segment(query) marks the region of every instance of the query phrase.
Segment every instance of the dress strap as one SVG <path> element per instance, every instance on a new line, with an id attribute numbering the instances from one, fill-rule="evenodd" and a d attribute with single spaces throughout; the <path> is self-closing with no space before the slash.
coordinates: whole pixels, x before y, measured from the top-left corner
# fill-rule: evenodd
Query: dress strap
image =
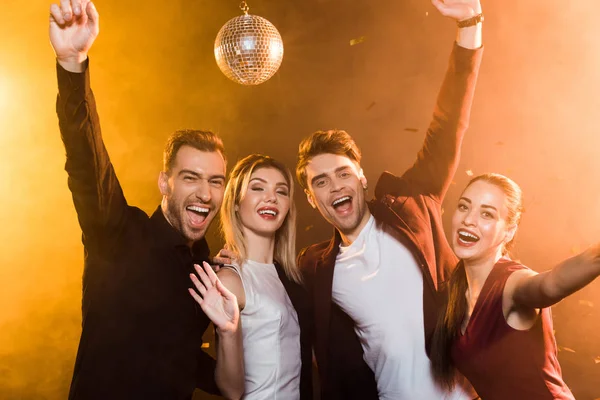
<path id="1" fill-rule="evenodd" d="M 241 272 L 238 266 L 234 264 L 222 264 L 224 265 L 220 266 L 220 269 L 229 269 L 233 271 L 241 277 Z"/>

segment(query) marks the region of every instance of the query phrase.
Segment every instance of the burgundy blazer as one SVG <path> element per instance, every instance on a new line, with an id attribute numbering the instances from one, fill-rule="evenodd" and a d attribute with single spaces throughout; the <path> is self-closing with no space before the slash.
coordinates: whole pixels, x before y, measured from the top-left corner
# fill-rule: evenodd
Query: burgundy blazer
<path id="1" fill-rule="evenodd" d="M 422 147 L 414 164 L 400 177 L 385 171 L 380 177 L 375 188 L 375 198 L 369 202 L 369 208 L 376 220 L 387 223 L 399 232 L 403 243 L 412 253 L 423 273 L 424 336 L 428 344 L 436 323 L 438 308 L 442 301 L 437 291 L 439 284 L 446 280 L 458 261 L 447 241 L 442 224 L 442 202 L 458 165 L 462 140 L 468 124 L 483 49 L 469 50 L 455 44 L 451 55 L 448 69 L 438 97 L 433 116 Z M 378 399 L 376 384 L 373 373 L 364 362 L 362 347 L 354 331 L 354 322 L 332 300 L 332 288 L 335 260 L 339 250 L 340 236 L 337 230 L 331 240 L 308 247 L 300 253 L 298 264 L 302 271 L 312 305 L 312 336 L 323 399 Z"/>

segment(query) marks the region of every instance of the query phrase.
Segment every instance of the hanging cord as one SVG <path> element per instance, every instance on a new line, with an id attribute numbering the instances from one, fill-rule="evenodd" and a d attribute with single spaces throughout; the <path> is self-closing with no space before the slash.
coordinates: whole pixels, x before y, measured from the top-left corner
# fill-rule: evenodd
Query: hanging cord
<path id="1" fill-rule="evenodd" d="M 249 7 L 246 1 L 242 1 L 239 6 L 242 11 L 243 11 L 245 15 L 248 15 Z"/>

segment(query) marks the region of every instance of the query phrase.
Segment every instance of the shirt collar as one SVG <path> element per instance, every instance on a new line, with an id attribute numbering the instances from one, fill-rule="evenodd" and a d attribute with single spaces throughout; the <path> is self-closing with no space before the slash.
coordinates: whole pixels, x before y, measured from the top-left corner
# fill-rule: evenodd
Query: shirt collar
<path id="1" fill-rule="evenodd" d="M 163 213 L 160 204 L 150 218 L 151 224 L 160 244 L 164 244 L 165 247 L 172 248 L 187 248 L 187 242 L 184 236 L 171 225 L 166 219 Z M 205 238 L 195 241 L 191 249 L 195 262 L 208 261 L 209 259 L 210 252 L 208 244 Z"/>

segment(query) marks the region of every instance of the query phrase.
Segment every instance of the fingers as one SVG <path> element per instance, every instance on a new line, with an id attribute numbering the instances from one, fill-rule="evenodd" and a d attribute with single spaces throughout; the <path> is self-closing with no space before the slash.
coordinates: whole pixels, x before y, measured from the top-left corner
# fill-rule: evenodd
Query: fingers
<path id="1" fill-rule="evenodd" d="M 237 302 L 237 297 L 223 285 L 221 281 L 217 279 L 216 285 L 215 285 L 219 292 L 228 300 L 234 300 L 234 298 Z"/>
<path id="2" fill-rule="evenodd" d="M 50 21 L 62 26 L 71 22 L 75 22 L 76 18 L 78 23 L 85 23 L 88 17 L 96 26 L 98 23 L 99 15 L 93 3 L 87 0 L 60 0 L 60 5 L 56 4 L 52 4 L 50 7 Z"/>
<path id="3" fill-rule="evenodd" d="M 228 250 L 225 244 L 225 247 L 220 250 L 216 256 L 217 257 L 221 257 L 225 258 L 228 257 L 224 254 L 226 254 Z"/>
<path id="4" fill-rule="evenodd" d="M 98 26 L 99 20 L 99 15 L 94 3 L 90 0 L 86 5 L 85 12 L 86 10 L 86 14 L 89 19 L 95 25 L 93 26 Z"/>
<path id="5" fill-rule="evenodd" d="M 434 7 L 444 15 L 447 10 L 447 6 L 445 5 L 443 1 L 439 0 L 432 0 L 432 3 Z"/>
<path id="6" fill-rule="evenodd" d="M 51 23 L 53 21 L 60 25 L 64 25 L 66 21 L 65 20 L 63 16 L 63 14 L 60 8 L 57 4 L 52 4 L 50 7 L 50 19 Z"/>
<path id="7" fill-rule="evenodd" d="M 212 259 L 213 264 L 223 265 L 226 264 L 231 264 L 231 259 L 230 259 L 226 257 L 221 257 L 220 254 L 215 257 Z"/>
<path id="8" fill-rule="evenodd" d="M 460 21 L 474 16 L 481 13 L 481 6 L 480 2 L 471 0 L 467 1 L 461 0 L 431 0 L 433 6 L 444 16 L 452 18 Z"/>
<path id="9" fill-rule="evenodd" d="M 213 270 L 211 266 L 206 262 L 203 262 L 204 270 L 206 273 L 212 285 L 215 285 L 218 280 L 218 278 L 216 274 Z"/>
<path id="10" fill-rule="evenodd" d="M 205 294 L 207 290 L 207 289 L 204 285 L 204 284 L 200 282 L 195 274 L 190 274 L 190 278 L 200 294 L 201 294 L 203 298 Z"/>
<path id="11" fill-rule="evenodd" d="M 213 270 L 209 267 L 211 266 L 206 263 L 202 263 L 206 265 L 204 269 L 195 263 L 194 266 L 196 272 L 202 283 L 207 289 L 212 287 L 214 286 L 212 278 L 211 280 L 205 271 L 207 265 L 208 269 L 212 271 Z"/>
<path id="12" fill-rule="evenodd" d="M 233 261 L 237 258 L 237 254 L 233 251 L 229 249 L 227 245 L 225 245 L 223 249 L 222 248 L 214 259 L 213 258 L 214 263 L 219 264 L 232 264 Z"/>
<path id="13" fill-rule="evenodd" d="M 203 268 L 196 264 L 194 264 L 194 267 L 198 276 L 194 274 L 190 274 L 190 278 L 194 284 L 201 296 L 204 297 L 205 293 L 219 281 L 216 275 L 208 263 L 204 262 L 203 264 Z"/>
<path id="14" fill-rule="evenodd" d="M 586 252 L 591 255 L 594 260 L 600 257 L 600 243 L 597 243 L 592 245 L 584 252 Z"/>
<path id="15" fill-rule="evenodd" d="M 202 297 L 198 295 L 198 293 L 191 288 L 188 289 L 188 290 L 191 296 L 195 299 L 198 304 L 202 305 L 203 301 Z"/>
<path id="16" fill-rule="evenodd" d="M 81 15 L 82 11 L 82 0 L 71 0 L 71 9 L 72 9 L 75 16 L 77 16 Z"/>
<path id="17" fill-rule="evenodd" d="M 237 300 L 236 296 L 226 288 L 220 281 L 210 265 L 203 261 L 203 268 L 194 263 L 194 267 L 198 276 L 195 274 L 190 274 L 190 277 L 199 294 L 191 288 L 188 289 L 193 298 L 202 306 L 203 299 L 209 289 L 215 287 L 226 299 L 238 301 Z"/>
<path id="18" fill-rule="evenodd" d="M 70 0 L 60 0 L 60 7 L 62 15 L 65 21 L 71 21 L 73 13 Z"/>
<path id="19" fill-rule="evenodd" d="M 235 259 L 237 255 L 234 251 L 226 248 L 222 250 L 219 255 L 222 257 L 231 259 Z"/>

